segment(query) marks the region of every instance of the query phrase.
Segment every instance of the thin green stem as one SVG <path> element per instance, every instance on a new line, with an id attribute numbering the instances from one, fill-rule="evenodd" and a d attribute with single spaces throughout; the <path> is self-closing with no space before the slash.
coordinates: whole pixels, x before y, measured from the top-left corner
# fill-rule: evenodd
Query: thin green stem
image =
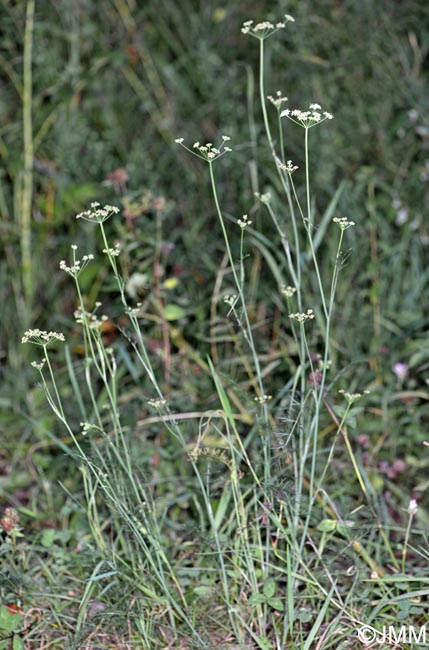
<path id="1" fill-rule="evenodd" d="M 32 113 L 32 53 L 34 22 L 35 0 L 28 0 L 27 7 L 24 40 L 23 69 L 23 123 L 24 157 L 23 183 L 21 200 L 20 229 L 22 264 L 22 277 L 24 293 L 27 304 L 27 315 L 31 310 L 31 306 L 34 290 L 32 267 L 31 240 L 31 220 L 33 185 L 33 163 L 34 155 Z"/>
<path id="2" fill-rule="evenodd" d="M 410 513 L 407 526 L 404 542 L 402 550 L 402 560 L 401 567 L 402 573 L 405 573 L 405 569 L 407 553 L 408 544 L 414 515 Z"/>

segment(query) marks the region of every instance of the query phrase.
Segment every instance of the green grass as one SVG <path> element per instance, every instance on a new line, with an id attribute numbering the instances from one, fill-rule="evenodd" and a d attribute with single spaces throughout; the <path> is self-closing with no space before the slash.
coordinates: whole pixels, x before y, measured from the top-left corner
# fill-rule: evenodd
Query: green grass
<path id="1" fill-rule="evenodd" d="M 69 648 L 357 648 L 358 625 L 424 625 L 427 620 L 427 420 L 427 259 L 426 68 L 428 49 L 426 7 L 410 0 L 387 7 L 366 3 L 227 3 L 217 8 L 189 3 L 88 2 L 80 13 L 68 3 L 35 3 L 32 23 L 32 3 L 2 1 L 0 9 L 5 36 L 0 49 L 0 79 L 3 101 L 0 115 L 1 323 L 0 480 L 2 508 L 15 507 L 20 522 L 10 530 L 3 519 L 0 580 L 0 648 L 48 647 Z M 279 89 L 290 98 L 283 108 L 319 103 L 336 119 L 311 130 L 308 158 L 302 129 L 279 118 L 270 102 L 262 112 L 261 98 Z M 39 378 L 28 362 L 41 359 L 19 341 L 28 327 L 65 332 L 66 344 L 47 348 L 49 361 Z M 287 11 L 297 22 L 264 43 L 263 79 L 260 74 L 259 43 L 239 32 L 244 19 L 279 20 Z M 232 137 L 233 152 L 209 165 L 181 151 L 173 139 L 219 143 L 222 132 Z M 121 213 L 104 223 L 102 232 L 73 218 L 93 200 L 120 206 Z M 57 267 L 62 258 L 70 265 L 72 242 L 79 245 L 76 255 L 97 254 L 75 283 Z M 292 187 L 271 156 L 283 154 L 299 166 Z M 87 315 L 74 324 L 75 307 L 91 313 L 97 300 L 103 303 L 95 316 L 108 315 L 94 330 Z M 288 314 L 312 307 L 316 317 L 301 327 Z M 118 167 L 127 169 L 126 188 L 104 182 Z M 344 215 L 357 224 L 342 234 L 330 219 Z M 349 404 L 338 392 L 339 388 L 371 394 Z M 399 361 L 410 366 L 402 380 L 391 369 Z M 292 283 L 298 291 L 287 301 L 281 287 Z M 118 257 L 101 253 L 117 242 L 122 246 Z M 253 223 L 241 230 L 236 221 L 245 213 Z M 269 205 L 256 199 L 253 192 L 272 194 Z M 414 496 L 420 504 L 416 515 L 406 513 Z M 318 371 L 316 355 L 332 364 Z M 259 405 L 254 396 L 273 396 Z M 126 313 L 139 300 L 139 312 Z"/>

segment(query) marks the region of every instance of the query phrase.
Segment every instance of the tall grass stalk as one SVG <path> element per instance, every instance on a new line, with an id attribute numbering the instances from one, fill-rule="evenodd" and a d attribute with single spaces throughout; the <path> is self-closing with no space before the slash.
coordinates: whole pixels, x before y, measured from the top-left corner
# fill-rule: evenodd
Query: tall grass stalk
<path id="1" fill-rule="evenodd" d="M 24 165 L 22 183 L 22 187 L 19 216 L 22 264 L 22 280 L 28 315 L 27 324 L 34 290 L 32 270 L 31 218 L 32 210 L 33 180 L 33 161 L 34 157 L 32 111 L 32 64 L 35 0 L 28 0 L 27 4 L 24 41 L 23 72 L 23 96 L 22 100 L 23 112 L 23 161 Z"/>

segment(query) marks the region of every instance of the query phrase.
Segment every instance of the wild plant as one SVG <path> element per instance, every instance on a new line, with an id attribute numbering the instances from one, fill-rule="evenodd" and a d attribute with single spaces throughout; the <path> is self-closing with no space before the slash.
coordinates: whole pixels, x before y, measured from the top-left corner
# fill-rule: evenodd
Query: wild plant
<path id="1" fill-rule="evenodd" d="M 235 155 L 228 135 L 220 136 L 218 144 L 196 142 L 189 147 L 181 136 L 176 142 L 206 165 L 208 181 L 228 260 L 234 291 L 222 292 L 225 316 L 235 323 L 246 351 L 245 371 L 250 387 L 247 396 L 248 418 L 244 423 L 237 415 L 226 379 L 210 357 L 206 365 L 218 397 L 218 408 L 207 411 L 201 419 L 198 436 L 192 438 L 168 400 L 149 353 L 143 327 L 142 303 L 130 304 L 120 266 L 120 244 L 111 245 L 105 223 L 119 211 L 115 206 L 94 204 L 76 217 L 99 227 L 102 249 L 129 324 L 121 331 L 142 371 L 146 406 L 168 433 L 168 449 L 179 455 L 198 534 L 191 582 L 183 580 L 184 572 L 171 524 L 163 511 L 150 467 L 140 461 L 132 427 L 123 425 L 121 398 L 122 365 L 114 346 L 104 346 L 101 324 L 108 319 L 97 302 L 91 309 L 82 290 L 80 277 L 95 258 L 91 252 L 79 257 L 76 245 L 71 246 L 71 261 L 61 261 L 60 267 L 74 282 L 77 299 L 76 322 L 81 328 L 83 342 L 82 387 L 76 376 L 76 365 L 68 358 L 67 369 L 81 419 L 78 427 L 66 407 L 50 353 L 53 346 L 66 340 L 62 333 L 28 330 L 22 340 L 41 347 L 42 358 L 33 363 L 50 406 L 66 430 L 74 448 L 73 456 L 82 473 L 88 516 L 97 550 L 109 563 L 109 576 L 128 585 L 139 607 L 134 623 L 145 648 L 154 648 L 166 643 L 171 647 L 209 647 L 214 638 L 262 649 L 332 647 L 333 638 L 343 643 L 362 620 L 362 611 L 352 599 L 362 565 L 378 581 L 386 572 L 366 548 L 366 539 L 353 532 L 359 510 L 365 509 L 382 538 L 392 566 L 404 572 L 411 523 L 416 510 L 411 509 L 401 566 L 377 512 L 372 487 L 355 453 L 346 425 L 358 412 L 356 405 L 368 392 L 338 391 L 331 363 L 337 285 L 348 259 L 347 236 L 355 224 L 349 217 L 335 216 L 336 196 L 319 221 L 311 180 L 313 130 L 328 127 L 333 115 L 312 99 L 304 110 L 286 108 L 288 100 L 280 91 L 267 97 L 265 73 L 266 40 L 295 22 L 290 15 L 281 22 L 244 23 L 242 31 L 259 42 L 259 94 L 266 139 L 278 180 L 274 188 L 255 195 L 255 202 L 268 213 L 278 234 L 280 255 L 276 268 L 277 289 L 287 314 L 282 326 L 290 331 L 298 359 L 295 373 L 287 379 L 281 398 L 271 394 L 247 300 L 246 248 L 255 231 L 252 215 L 255 208 L 236 219 L 232 229 L 224 213 L 216 179 L 222 157 Z M 358 486 L 358 505 L 348 496 L 348 505 L 342 508 L 334 498 L 336 453 L 342 442 Z M 288 157 L 286 135 L 289 128 L 300 128 L 303 136 L 304 167 L 303 171 Z M 320 260 L 323 244 L 320 233 L 337 239 L 328 281 L 322 274 Z M 303 276 L 303 255 L 309 259 L 317 291 Z M 107 542 L 103 520 L 107 508 L 114 543 Z M 213 467 L 221 467 L 222 485 L 213 486 Z M 198 619 L 200 610 L 205 610 L 209 630 Z M 380 582 L 379 597 L 384 598 L 390 589 Z M 210 434 L 217 439 L 216 445 L 205 443 Z M 209 611 L 207 601 L 215 603 L 215 613 Z M 269 117 L 273 106 L 275 119 Z"/>

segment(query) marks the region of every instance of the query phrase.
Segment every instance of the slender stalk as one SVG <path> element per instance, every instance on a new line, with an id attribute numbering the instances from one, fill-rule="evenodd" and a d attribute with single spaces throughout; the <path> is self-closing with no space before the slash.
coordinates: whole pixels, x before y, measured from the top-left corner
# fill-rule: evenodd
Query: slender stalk
<path id="1" fill-rule="evenodd" d="M 402 560 L 401 567 L 402 573 L 405 573 L 405 568 L 407 553 L 408 544 L 411 531 L 411 528 L 414 516 L 414 513 L 409 511 L 409 517 L 407 526 L 405 536 L 404 542 L 402 550 Z"/>
<path id="2" fill-rule="evenodd" d="M 32 53 L 34 22 L 35 0 L 28 0 L 27 7 L 24 40 L 23 67 L 23 133 L 24 159 L 23 182 L 21 199 L 20 230 L 20 237 L 22 264 L 22 280 L 26 306 L 27 318 L 29 318 L 34 290 L 32 267 L 31 240 L 31 220 L 33 185 L 33 162 L 34 154 L 32 116 Z"/>
<path id="3" fill-rule="evenodd" d="M 209 160 L 210 177 L 213 196 L 217 213 L 221 227 L 229 260 L 235 283 L 239 295 L 245 322 L 245 328 L 242 333 L 247 332 L 246 339 L 249 345 L 252 355 L 261 397 L 265 395 L 260 364 L 253 338 L 253 334 L 248 315 L 243 288 L 236 270 L 234 260 L 230 246 L 228 234 L 225 225 L 218 197 L 213 169 L 213 164 Z M 267 486 L 270 478 L 270 442 L 268 434 L 262 436 L 264 459 L 264 475 Z M 264 421 L 264 425 L 268 432 L 268 411 L 266 403 L 262 403 L 262 409 Z"/>

